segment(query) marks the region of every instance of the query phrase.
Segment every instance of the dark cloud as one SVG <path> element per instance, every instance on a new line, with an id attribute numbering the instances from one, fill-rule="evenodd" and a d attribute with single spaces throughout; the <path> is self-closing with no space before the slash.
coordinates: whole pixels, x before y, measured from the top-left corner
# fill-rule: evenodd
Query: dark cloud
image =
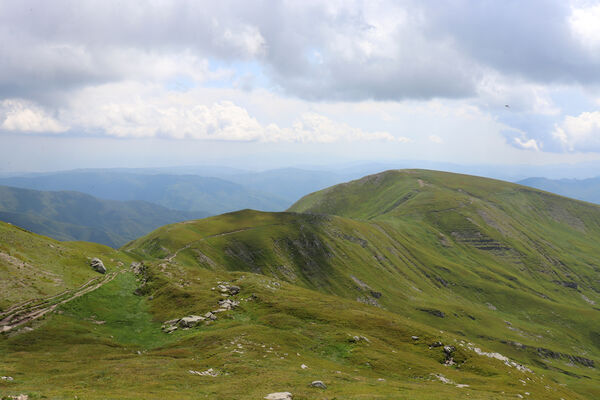
<path id="1" fill-rule="evenodd" d="M 506 74 L 515 74 L 537 82 L 597 83 L 600 79 L 600 61 L 596 53 L 585 47 L 572 32 L 569 22 L 572 6 L 568 1 L 540 0 L 521 1 L 517 0 L 506 0 L 501 2 L 490 0 L 473 1 L 455 0 L 447 3 L 445 7 L 433 7 L 427 11 L 430 18 L 429 31 L 433 37 L 452 37 L 457 49 L 477 62 Z"/>
<path id="2" fill-rule="evenodd" d="M 600 60 L 590 48 L 583 46 L 571 32 L 568 20 L 572 6 L 566 2 L 542 0 L 523 1 L 459 0 L 444 2 L 396 1 L 343 3 L 344 7 L 328 2 L 183 1 L 163 2 L 81 1 L 3 1 L 0 10 L 0 97 L 34 98 L 83 86 L 128 79 L 158 79 L 159 73 L 147 73 L 148 69 L 160 70 L 161 56 L 175 58 L 185 52 L 198 59 L 208 58 L 225 62 L 253 60 L 261 65 L 266 76 L 287 93 L 312 100 L 389 100 L 469 97 L 475 96 L 482 76 L 489 72 L 539 83 L 597 84 L 600 79 Z"/>

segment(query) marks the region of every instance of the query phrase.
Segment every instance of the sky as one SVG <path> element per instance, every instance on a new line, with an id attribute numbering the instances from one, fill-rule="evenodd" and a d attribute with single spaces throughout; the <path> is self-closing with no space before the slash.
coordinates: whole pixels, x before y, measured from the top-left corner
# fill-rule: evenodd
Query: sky
<path id="1" fill-rule="evenodd" d="M 0 0 L 0 172 L 103 167 L 144 167 L 219 164 L 251 169 L 295 165 L 371 161 L 420 160 L 465 164 L 530 165 L 590 163 L 600 160 L 600 1 L 533 0 L 363 1 L 182 1 Z"/>

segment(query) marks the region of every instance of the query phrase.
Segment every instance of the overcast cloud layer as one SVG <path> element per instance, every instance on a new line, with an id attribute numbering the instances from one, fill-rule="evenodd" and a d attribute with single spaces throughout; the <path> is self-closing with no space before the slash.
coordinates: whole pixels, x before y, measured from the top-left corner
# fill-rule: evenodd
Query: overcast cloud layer
<path id="1" fill-rule="evenodd" d="M 153 1 L 16 1 L 0 0 L 0 134 L 150 138 L 292 144 L 377 142 L 386 147 L 395 146 L 398 156 L 417 155 L 448 159 L 462 155 L 452 150 L 472 146 L 473 152 L 485 151 L 486 143 L 494 146 L 496 162 L 505 157 L 542 159 L 541 153 L 553 154 L 558 162 L 562 156 L 600 153 L 600 1 L 505 0 L 399 1 Z M 448 154 L 434 150 L 443 146 Z"/>

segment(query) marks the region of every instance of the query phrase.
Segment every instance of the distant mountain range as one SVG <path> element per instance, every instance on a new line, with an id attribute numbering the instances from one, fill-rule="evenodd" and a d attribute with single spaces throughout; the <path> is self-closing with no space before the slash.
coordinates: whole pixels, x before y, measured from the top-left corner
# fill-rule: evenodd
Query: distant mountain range
<path id="1" fill-rule="evenodd" d="M 103 244 L 113 247 L 118 247 L 165 224 L 206 217 L 207 213 L 197 212 L 177 211 L 143 201 L 126 201 L 102 200 L 84 193 L 61 191 L 57 192 L 22 189 L 4 186 L 0 186 L 0 220 L 11 223 L 37 233 L 60 240 L 84 240 Z"/>
<path id="2" fill-rule="evenodd" d="M 522 180 L 517 183 L 568 197 L 576 199 L 600 204 L 600 177 L 594 177 L 596 178 L 580 179 L 560 179 L 556 180 L 544 178 L 530 178 Z"/>
<path id="3" fill-rule="evenodd" d="M 304 195 L 359 177 L 382 165 L 376 164 L 365 164 L 332 170 L 288 168 L 255 172 L 223 167 L 190 167 L 151 169 L 86 169 L 60 172 L 42 173 L 0 178 L 0 185 L 8 185 L 0 190 L 0 220 L 16 224 L 34 232 L 62 240 L 86 240 L 117 247 L 162 225 L 189 219 L 194 219 L 244 209 L 268 211 L 283 211 Z M 564 179 L 529 178 L 516 183 L 581 200 L 600 203 L 600 177 L 580 180 Z M 201 176 L 197 174 L 210 174 L 213 176 Z"/>
<path id="4" fill-rule="evenodd" d="M 260 210 L 281 211 L 290 205 L 293 200 L 286 200 L 273 194 L 253 190 L 239 184 L 217 178 L 192 175 L 156 174 L 123 172 L 118 170 L 76 170 L 70 171 L 0 179 L 0 184 L 16 187 L 40 190 L 65 190 L 83 192 L 102 199 L 125 201 L 141 200 L 157 204 L 171 209 L 189 211 L 197 211 L 210 215 L 247 208 Z"/>

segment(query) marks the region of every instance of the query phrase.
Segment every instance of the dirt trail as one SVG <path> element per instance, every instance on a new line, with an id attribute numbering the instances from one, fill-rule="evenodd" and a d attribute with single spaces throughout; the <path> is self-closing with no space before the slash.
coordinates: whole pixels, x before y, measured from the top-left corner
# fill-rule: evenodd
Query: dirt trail
<path id="1" fill-rule="evenodd" d="M 246 227 L 248 228 L 237 229 L 239 230 L 230 231 L 212 235 L 210 235 L 196 241 L 188 243 L 187 245 L 177 250 L 172 254 L 164 258 L 165 261 L 170 262 L 177 256 L 180 252 L 189 248 L 193 245 L 197 243 L 201 242 L 207 239 L 217 237 L 229 235 L 249 230 L 256 228 L 254 227 Z"/>
<path id="2" fill-rule="evenodd" d="M 93 278 L 78 288 L 45 298 L 36 300 L 34 305 L 30 305 L 35 301 L 29 301 L 13 307 L 0 314 L 0 332 L 7 332 L 17 327 L 43 316 L 48 313 L 53 311 L 60 305 L 73 300 L 97 289 L 113 280 L 121 271 L 114 271 L 101 278 Z"/>

